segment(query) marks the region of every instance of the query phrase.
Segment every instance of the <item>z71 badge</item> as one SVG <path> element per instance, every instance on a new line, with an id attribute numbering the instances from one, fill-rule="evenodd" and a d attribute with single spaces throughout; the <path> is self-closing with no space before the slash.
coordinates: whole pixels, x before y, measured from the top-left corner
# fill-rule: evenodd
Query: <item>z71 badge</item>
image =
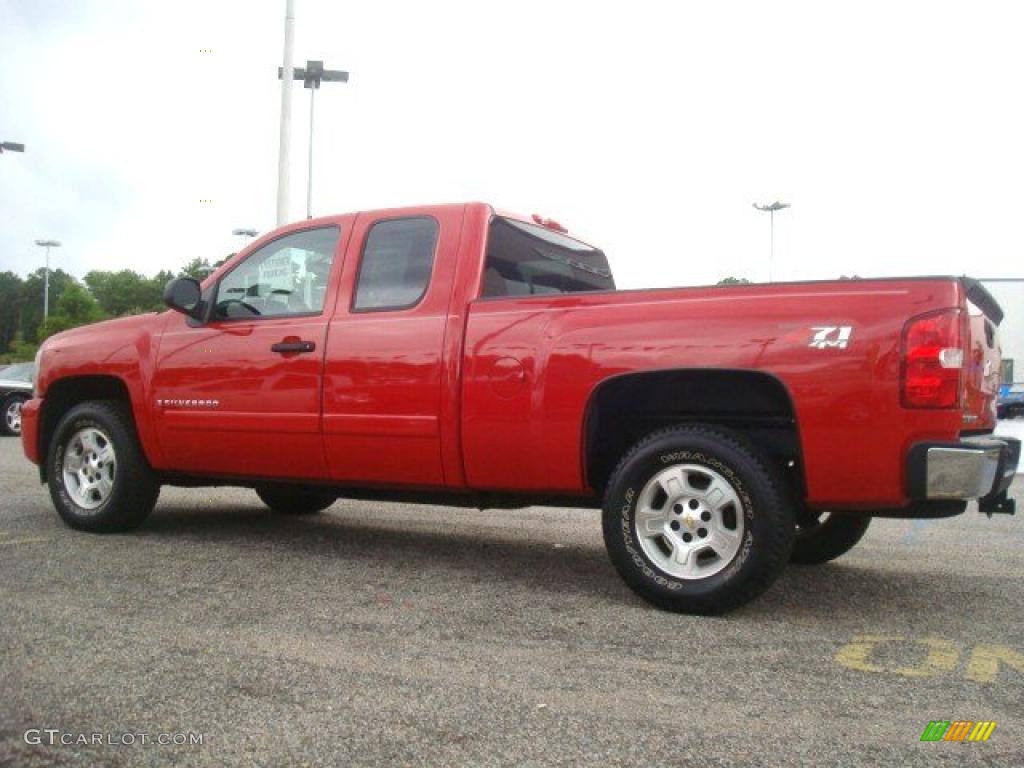
<path id="1" fill-rule="evenodd" d="M 813 336 L 808 346 L 812 348 L 821 349 L 833 348 L 846 349 L 849 343 L 852 333 L 852 326 L 819 326 L 817 327 L 812 327 Z"/>

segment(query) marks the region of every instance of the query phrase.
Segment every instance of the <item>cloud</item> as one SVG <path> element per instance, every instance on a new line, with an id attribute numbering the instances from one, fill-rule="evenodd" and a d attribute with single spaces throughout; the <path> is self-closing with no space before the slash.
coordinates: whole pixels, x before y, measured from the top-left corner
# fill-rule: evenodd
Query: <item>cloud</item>
<path id="1" fill-rule="evenodd" d="M 729 274 L 764 280 L 768 272 L 768 220 L 749 204 L 782 198 L 794 207 L 776 216 L 776 275 L 787 278 L 962 272 L 1024 276 L 1019 212 L 1024 206 L 1024 115 L 1015 94 L 1024 56 L 1016 38 L 1023 12 L 1009 4 L 857 4 L 787 3 L 671 4 L 419 2 L 338 3 L 297 0 L 296 63 L 312 57 L 353 73 L 350 84 L 326 84 L 317 96 L 314 212 L 325 213 L 422 202 L 485 199 L 503 208 L 550 215 L 607 250 L 624 286 L 707 283 Z M 238 246 L 230 229 L 273 227 L 283 1 L 177 3 L 4 3 L 0 92 L 3 138 L 26 142 L 28 153 L 0 157 L 0 269 L 30 270 L 41 258 L 31 241 L 42 236 L 63 239 L 59 262 L 79 275 L 92 268 L 173 269 L 194 256 L 221 257 Z M 294 89 L 292 215 L 300 218 L 305 206 L 308 91 Z"/>

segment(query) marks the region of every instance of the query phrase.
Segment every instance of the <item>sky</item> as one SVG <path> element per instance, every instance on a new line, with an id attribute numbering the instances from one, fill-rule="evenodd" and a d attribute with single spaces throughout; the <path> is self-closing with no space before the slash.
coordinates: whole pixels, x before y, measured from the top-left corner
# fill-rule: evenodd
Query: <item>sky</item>
<path id="1" fill-rule="evenodd" d="M 751 205 L 781 200 L 793 206 L 775 215 L 774 279 L 964 273 L 985 277 L 1024 277 L 1024 4 L 1017 2 L 533 2 L 352 2 L 296 0 L 295 64 L 313 58 L 352 73 L 349 84 L 326 83 L 316 97 L 314 215 L 423 203 L 483 200 L 503 209 L 549 216 L 607 252 L 621 287 L 708 284 L 728 276 L 768 280 L 770 255 L 769 217 Z M 274 228 L 284 0 L 178 0 L 172 3 L 110 0 L 0 0 L 0 140 L 25 142 L 26 153 L 0 155 L 0 269 L 25 274 L 43 264 L 36 238 L 60 239 L 52 264 L 80 276 L 93 269 L 175 270 L 195 256 L 219 259 L 241 246 L 232 228 Z M 309 91 L 293 89 L 291 221 L 305 217 Z"/>

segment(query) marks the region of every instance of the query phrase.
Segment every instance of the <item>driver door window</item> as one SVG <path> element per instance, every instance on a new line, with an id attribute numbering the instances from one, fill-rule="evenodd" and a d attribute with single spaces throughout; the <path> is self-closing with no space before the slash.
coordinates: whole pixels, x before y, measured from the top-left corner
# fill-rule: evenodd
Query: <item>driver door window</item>
<path id="1" fill-rule="evenodd" d="M 339 236 L 338 227 L 325 227 L 297 232 L 274 240 L 253 253 L 237 266 L 220 281 L 212 319 L 219 320 L 251 319 L 262 317 L 317 315 L 322 312 L 329 278 Z"/>

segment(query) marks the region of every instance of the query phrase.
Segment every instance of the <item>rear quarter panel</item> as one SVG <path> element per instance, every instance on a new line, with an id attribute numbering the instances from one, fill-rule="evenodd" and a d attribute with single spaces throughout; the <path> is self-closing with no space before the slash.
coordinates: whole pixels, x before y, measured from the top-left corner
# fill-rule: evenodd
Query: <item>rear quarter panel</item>
<path id="1" fill-rule="evenodd" d="M 587 492 L 581 448 L 586 406 L 596 387 L 608 378 L 625 372 L 682 368 L 746 369 L 771 373 L 785 385 L 795 405 L 809 502 L 838 508 L 881 507 L 904 503 L 904 455 L 911 442 L 954 439 L 961 427 L 960 410 L 928 411 L 903 409 L 900 403 L 900 347 L 902 328 L 909 317 L 939 308 L 960 306 L 961 296 L 955 280 L 860 281 L 639 291 L 476 301 L 471 304 L 466 334 L 466 367 L 463 383 L 463 439 L 465 472 L 470 488 L 574 493 Z M 853 329 L 847 348 L 810 348 L 815 327 L 848 326 Z"/>

